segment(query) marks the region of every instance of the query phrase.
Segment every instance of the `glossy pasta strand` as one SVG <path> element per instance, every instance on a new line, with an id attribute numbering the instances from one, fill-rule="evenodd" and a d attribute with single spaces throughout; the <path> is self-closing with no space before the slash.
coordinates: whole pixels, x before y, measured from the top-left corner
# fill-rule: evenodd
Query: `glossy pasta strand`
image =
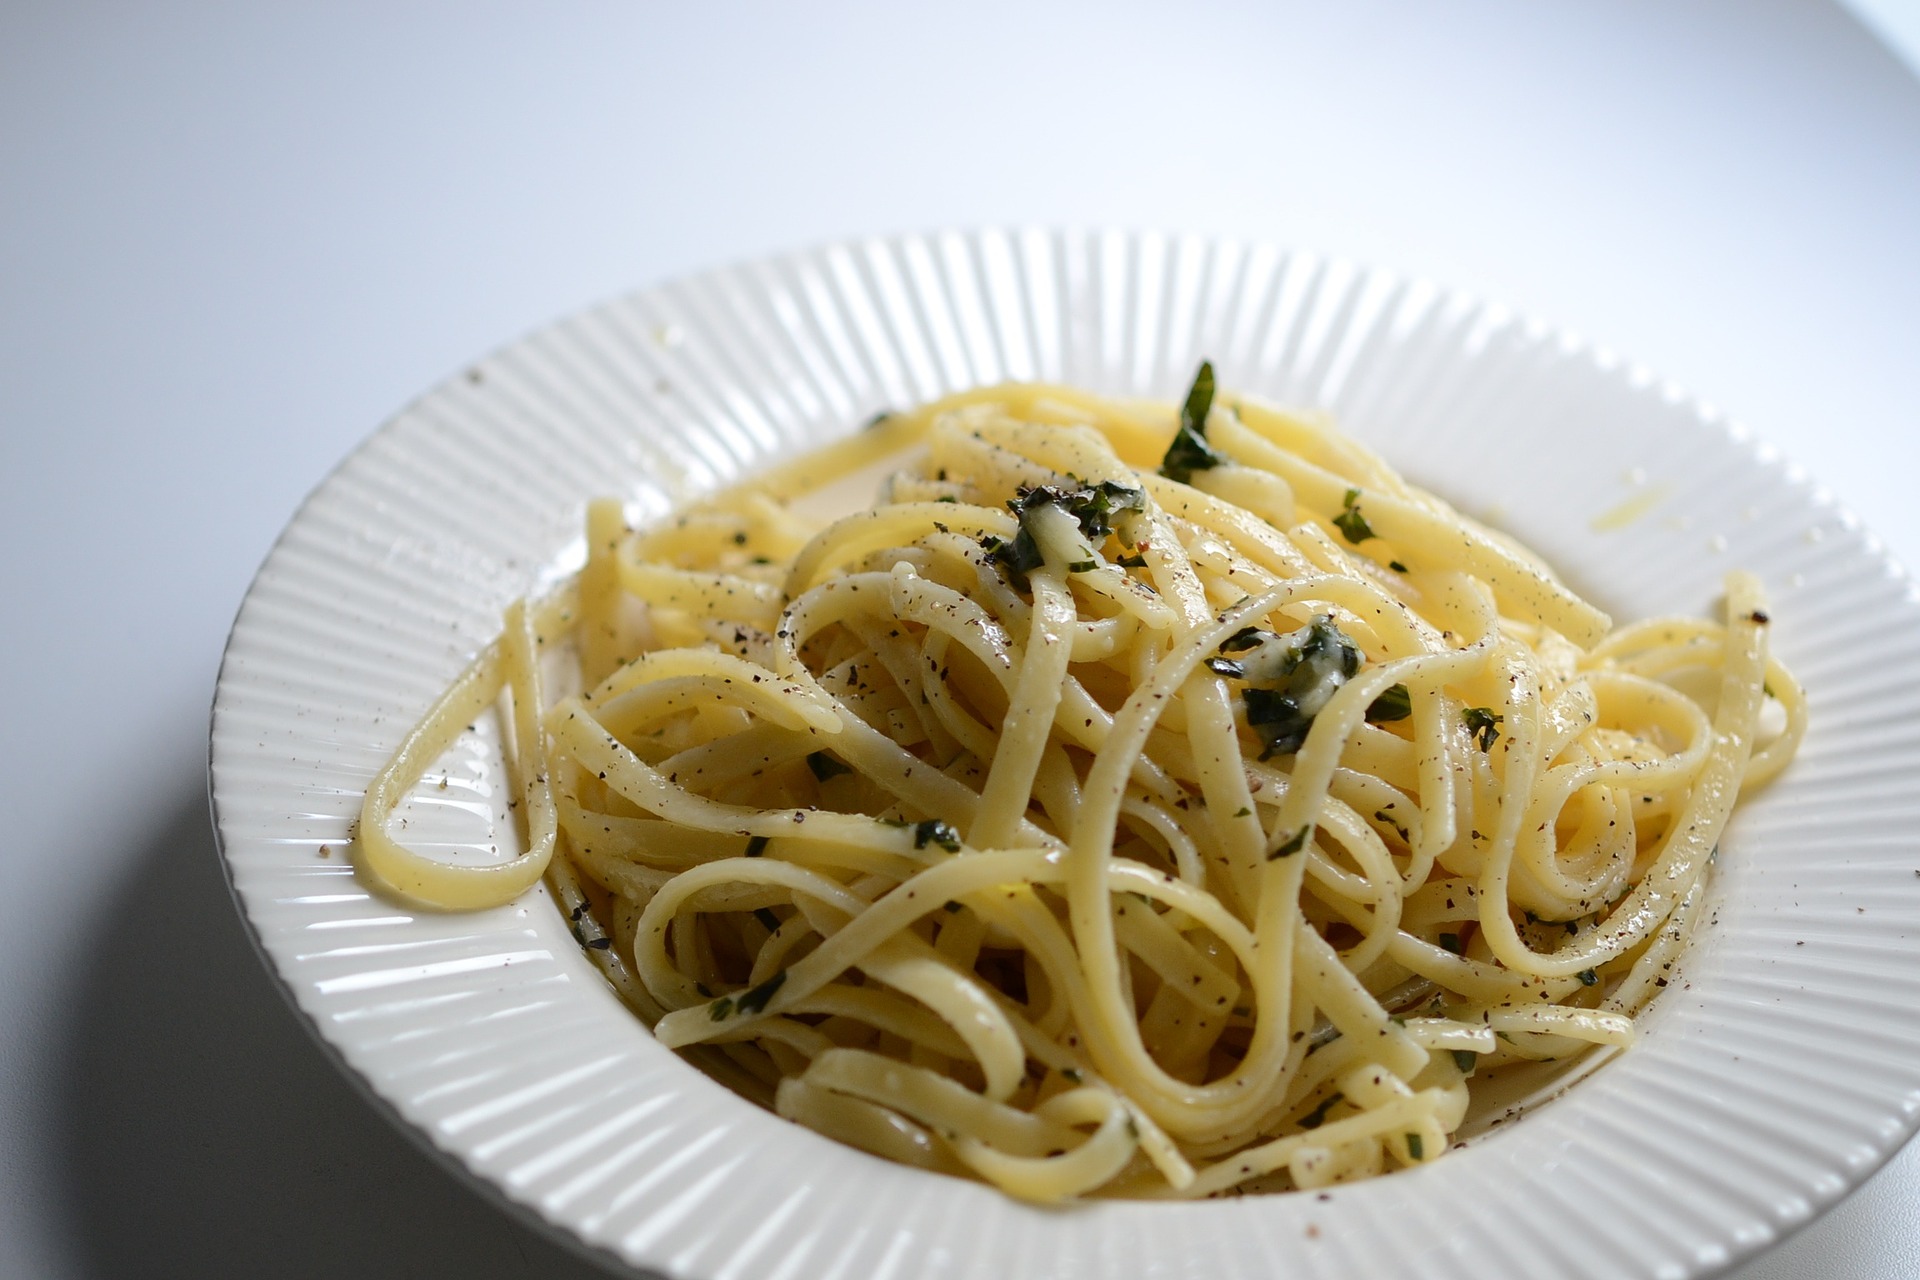
<path id="1" fill-rule="evenodd" d="M 357 850 L 363 870 L 399 895 L 451 909 L 505 904 L 545 877 L 590 957 L 663 1042 L 778 1114 L 880 1155 L 1045 1202 L 1093 1195 L 1194 1196 L 1324 1185 L 1438 1158 L 1470 1112 L 1475 1080 L 1496 1069 L 1631 1045 L 1634 1013 L 1668 981 L 1702 906 L 1704 877 L 1735 799 L 1784 768 L 1806 727 L 1805 695 L 1768 649 L 1759 583 L 1730 576 L 1727 622 L 1663 619 L 1618 629 L 1518 545 L 1463 518 L 1319 420 L 1197 391 L 1177 410 L 1030 384 L 979 389 L 922 407 L 636 532 L 609 500 L 588 506 L 588 561 L 573 586 L 508 612 L 505 630 L 429 711 L 367 793 Z M 394 817 L 455 736 L 502 701 L 525 851 L 487 866 L 427 855 L 396 838 Z M 896 472 L 879 501 L 814 492 L 889 458 Z"/>

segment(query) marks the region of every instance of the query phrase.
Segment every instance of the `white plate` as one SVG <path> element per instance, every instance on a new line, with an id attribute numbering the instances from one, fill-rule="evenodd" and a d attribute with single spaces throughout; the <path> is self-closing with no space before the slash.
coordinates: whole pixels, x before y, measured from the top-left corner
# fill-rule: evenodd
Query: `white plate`
<path id="1" fill-rule="evenodd" d="M 1799 470 L 1706 407 L 1608 354 L 1469 298 L 1310 256 L 1190 238 L 1016 231 L 863 241 L 715 273 L 605 304 L 510 347 L 436 389 L 379 431 L 315 492 L 275 548 L 240 611 L 221 674 L 213 721 L 212 782 L 228 872 L 262 950 L 300 1009 L 371 1094 L 451 1160 L 542 1221 L 632 1265 L 690 1277 L 1017 1277 L 1693 1276 L 1759 1250 L 1855 1186 L 1914 1129 L 1920 1091 L 1920 605 L 1905 573 Z M 351 874 L 344 847 L 363 787 L 422 708 L 497 628 L 500 608 L 567 564 L 588 496 L 616 492 L 645 514 L 895 406 L 1001 378 L 1064 380 L 1111 392 L 1177 396 L 1204 355 L 1228 387 L 1328 409 L 1417 480 L 1525 538 L 1617 617 L 1710 609 L 1727 567 L 1755 568 L 1771 587 L 1778 647 L 1810 688 L 1812 729 L 1801 757 L 1729 829 L 1714 889 L 1720 903 L 1636 1050 L 1527 1117 L 1425 1167 L 1324 1194 L 1042 1211 L 977 1186 L 886 1164 L 758 1112 L 658 1047 L 592 971 L 544 894 L 477 916 L 424 914 L 369 896 Z M 491 785 L 499 757 L 481 724 L 407 813 L 412 834 L 511 852 L 514 830 Z"/>

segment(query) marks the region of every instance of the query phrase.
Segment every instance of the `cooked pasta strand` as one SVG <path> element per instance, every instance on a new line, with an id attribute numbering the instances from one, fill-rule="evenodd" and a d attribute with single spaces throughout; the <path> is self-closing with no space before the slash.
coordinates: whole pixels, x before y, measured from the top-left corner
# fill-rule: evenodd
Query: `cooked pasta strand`
<path id="1" fill-rule="evenodd" d="M 431 708 L 366 794 L 357 853 L 366 874 L 410 899 L 459 910 L 508 903 L 545 875 L 590 956 L 661 1041 L 780 1114 L 873 1153 L 1045 1202 L 1094 1195 L 1189 1197 L 1343 1181 L 1438 1158 L 1467 1114 L 1477 1067 L 1630 1047 L 1636 1011 L 1667 982 L 1701 907 L 1704 880 L 1735 800 L 1785 767 L 1806 728 L 1805 695 L 1769 650 L 1760 583 L 1729 575 L 1726 622 L 1662 619 L 1617 628 L 1518 545 L 1465 519 L 1322 422 L 1243 401 L 1210 403 L 1210 369 L 1180 410 L 1113 401 L 1054 385 L 984 388 L 927 405 L 637 532 L 604 500 L 588 508 L 588 561 L 574 586 L 508 611 L 503 632 Z M 501 701 L 525 852 L 484 866 L 409 850 L 392 831 L 394 813 L 464 727 Z M 889 500 L 809 522 L 794 500 L 897 454 Z"/>

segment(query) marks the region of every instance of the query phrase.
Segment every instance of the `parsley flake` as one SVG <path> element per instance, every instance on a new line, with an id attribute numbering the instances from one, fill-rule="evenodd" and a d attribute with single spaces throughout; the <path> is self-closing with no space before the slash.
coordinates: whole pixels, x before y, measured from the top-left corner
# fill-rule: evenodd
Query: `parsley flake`
<path id="1" fill-rule="evenodd" d="M 736 1000 L 736 1010 L 742 1014 L 751 1014 L 763 1012 L 768 1002 L 786 981 L 787 971 L 782 969 L 764 982 L 741 994 Z"/>
<path id="2" fill-rule="evenodd" d="M 1304 743 L 1315 717 L 1345 682 L 1361 669 L 1362 657 L 1356 644 L 1333 624 L 1331 615 L 1320 615 L 1298 631 L 1283 637 L 1257 631 L 1247 648 L 1254 650 L 1238 663 L 1252 682 L 1242 693 L 1247 722 L 1263 741 L 1262 759 L 1297 752 Z"/>
<path id="3" fill-rule="evenodd" d="M 952 825 L 940 819 L 930 819 L 914 825 L 914 847 L 919 850 L 932 844 L 951 852 L 958 852 L 961 847 L 961 837 Z"/>
<path id="4" fill-rule="evenodd" d="M 1210 361 L 1203 361 L 1181 409 L 1179 427 L 1162 460 L 1158 474 L 1181 483 L 1189 483 L 1194 472 L 1212 469 L 1230 461 L 1208 442 L 1205 435 L 1206 422 L 1214 396 L 1215 386 L 1214 373 Z"/>
<path id="5" fill-rule="evenodd" d="M 1462 717 L 1470 737 L 1475 739 L 1480 750 L 1487 753 L 1498 739 L 1499 733 L 1497 726 L 1503 721 L 1503 716 L 1492 712 L 1488 707 L 1471 707 L 1463 710 Z"/>
<path id="6" fill-rule="evenodd" d="M 1359 488 L 1349 488 L 1345 494 L 1342 514 L 1331 520 L 1350 544 L 1357 544 L 1376 536 L 1365 516 L 1356 504 L 1361 492 Z"/>
<path id="7" fill-rule="evenodd" d="M 1220 644 L 1219 649 L 1222 653 L 1236 652 L 1258 647 L 1270 634 L 1253 625 L 1239 630 Z"/>
<path id="8" fill-rule="evenodd" d="M 1405 684 L 1396 683 L 1386 690 L 1370 704 L 1365 714 L 1366 721 L 1375 724 L 1393 722 L 1408 718 L 1412 713 L 1409 690 Z"/>
<path id="9" fill-rule="evenodd" d="M 1312 830 L 1312 824 L 1302 826 L 1291 836 L 1272 851 L 1268 856 L 1269 861 L 1298 854 L 1303 848 Z"/>
<path id="10" fill-rule="evenodd" d="M 1003 542 L 989 535 L 980 543 L 1007 572 L 1010 583 L 1019 591 L 1029 590 L 1027 575 L 1045 562 L 1029 518 L 1034 510 L 1056 505 L 1073 517 L 1087 540 L 1096 547 L 1112 531 L 1114 517 L 1145 510 L 1145 492 L 1109 480 L 1071 490 L 1051 485 L 1028 488 L 1007 504 L 1019 520 L 1019 529 L 1012 542 Z M 1085 572 L 1098 566 L 1095 560 L 1080 560 L 1068 566 L 1071 572 Z"/>
<path id="11" fill-rule="evenodd" d="M 1336 1092 L 1324 1100 L 1312 1111 L 1303 1116 L 1299 1122 L 1301 1128 L 1305 1130 L 1317 1129 L 1323 1124 L 1330 1110 L 1343 1096 Z"/>

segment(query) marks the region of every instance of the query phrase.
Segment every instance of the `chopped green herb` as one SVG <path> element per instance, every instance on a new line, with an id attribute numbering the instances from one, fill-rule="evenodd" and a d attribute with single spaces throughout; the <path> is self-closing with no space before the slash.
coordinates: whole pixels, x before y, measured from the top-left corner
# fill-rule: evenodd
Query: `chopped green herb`
<path id="1" fill-rule="evenodd" d="M 994 561 L 1005 570 L 1009 581 L 1015 589 L 1023 592 L 1030 589 L 1027 575 L 1044 563 L 1044 558 L 1023 520 L 1019 531 L 1011 542 L 1004 542 L 990 535 L 993 545 L 988 548 Z"/>
<path id="2" fill-rule="evenodd" d="M 1349 488 L 1345 494 L 1342 514 L 1334 518 L 1332 522 L 1340 531 L 1348 542 L 1355 545 L 1376 536 L 1369 523 L 1356 504 L 1362 491 L 1356 488 Z"/>
<path id="3" fill-rule="evenodd" d="M 1268 856 L 1268 860 L 1274 860 L 1300 853 L 1312 831 L 1312 824 L 1302 825 L 1291 837 L 1274 849 Z"/>
<path id="4" fill-rule="evenodd" d="M 1389 568 L 1398 573 L 1405 574 L 1409 572 L 1408 567 L 1398 560 L 1389 560 Z"/>
<path id="5" fill-rule="evenodd" d="M 754 910 L 752 914 L 769 932 L 777 931 L 782 923 L 779 917 L 769 908 L 760 908 Z"/>
<path id="6" fill-rule="evenodd" d="M 1084 1078 L 1083 1074 L 1079 1069 L 1072 1067 L 1061 1068 L 1060 1075 L 1069 1082 L 1076 1085 L 1082 1083 Z"/>
<path id="7" fill-rule="evenodd" d="M 1457 1049 L 1451 1051 L 1452 1059 L 1458 1070 L 1467 1075 L 1473 1074 L 1477 1067 L 1478 1056 L 1474 1051 Z"/>
<path id="8" fill-rule="evenodd" d="M 943 910 L 949 913 L 957 913 L 963 910 L 963 904 L 955 900 L 949 900 L 943 904 Z"/>
<path id="9" fill-rule="evenodd" d="M 880 409 L 864 425 L 864 429 L 871 430 L 877 428 L 883 424 L 893 415 L 893 411 L 888 409 Z"/>
<path id="10" fill-rule="evenodd" d="M 1128 568 L 1136 568 L 1145 567 L 1147 563 L 1145 554 L 1127 554 L 1120 556 L 1117 562 L 1120 566 Z"/>
<path id="11" fill-rule="evenodd" d="M 1423 1160 L 1424 1148 L 1422 1136 L 1418 1134 L 1410 1133 L 1404 1135 L 1409 1157 L 1415 1161 Z"/>
<path id="12" fill-rule="evenodd" d="M 1385 723 L 1407 719 L 1411 714 L 1410 692 L 1405 684 L 1396 683 L 1386 690 L 1370 704 L 1364 718 L 1370 723 Z"/>
<path id="13" fill-rule="evenodd" d="M 1470 707 L 1463 710 L 1462 717 L 1470 737 L 1477 739 L 1477 744 L 1483 752 L 1489 751 L 1499 737 L 1498 725 L 1503 721 L 1503 716 L 1492 712 L 1488 707 Z"/>
<path id="14" fill-rule="evenodd" d="M 1230 659 L 1212 657 L 1205 660 L 1204 665 L 1216 674 L 1233 679 L 1243 679 L 1245 675 L 1245 670 L 1243 665 Z"/>
<path id="15" fill-rule="evenodd" d="M 1098 561 L 1090 559 L 1072 562 L 1068 566 L 1069 571 L 1075 573 L 1091 572 L 1098 567 Z"/>
<path id="16" fill-rule="evenodd" d="M 1463 954 L 1462 941 L 1458 933 L 1450 932 L 1440 932 L 1438 936 L 1438 943 L 1445 950 L 1456 955 Z"/>
<path id="17" fill-rule="evenodd" d="M 1598 984 L 1599 978 L 1596 971 L 1592 968 L 1581 970 L 1576 976 L 1582 984 L 1590 987 Z"/>
<path id="18" fill-rule="evenodd" d="M 1101 481 L 1096 484 L 1073 492 L 1066 507 L 1079 524 L 1084 535 L 1096 544 L 1110 533 L 1116 516 L 1145 511 L 1145 495 L 1143 490 L 1109 481 Z"/>
<path id="19" fill-rule="evenodd" d="M 723 996 L 713 1001 L 710 1006 L 710 1020 L 717 1022 L 722 1021 L 730 1016 L 733 1008 L 733 1000 L 729 997 Z"/>
<path id="20" fill-rule="evenodd" d="M 1193 472 L 1215 468 L 1229 461 L 1206 440 L 1205 429 L 1215 390 L 1214 372 L 1210 362 L 1203 361 L 1181 410 L 1179 427 L 1162 460 L 1158 474 L 1182 483 L 1190 482 Z"/>
<path id="21" fill-rule="evenodd" d="M 746 845 L 744 856 L 749 857 L 758 857 L 762 856 L 770 841 L 770 837 L 762 836 L 754 836 L 749 839 Z"/>
<path id="22" fill-rule="evenodd" d="M 768 1002 L 786 981 L 787 971 L 782 969 L 764 982 L 743 993 L 737 998 L 736 1005 L 737 1011 L 742 1014 L 760 1013 L 764 1010 Z"/>
<path id="23" fill-rule="evenodd" d="M 1095 484 L 1069 489 L 1056 486 L 1040 486 L 1027 489 L 1007 505 L 1019 516 L 1045 506 L 1058 506 L 1074 518 L 1085 536 L 1096 543 L 1112 532 L 1114 516 L 1145 510 L 1145 496 L 1142 490 L 1109 481 L 1102 481 Z"/>
<path id="24" fill-rule="evenodd" d="M 956 829 L 947 822 L 937 819 L 930 819 L 914 825 L 914 847 L 918 850 L 932 843 L 950 852 L 957 852 L 961 847 L 961 839 Z"/>
<path id="25" fill-rule="evenodd" d="M 587 948 L 597 950 L 606 950 L 612 948 L 612 939 L 605 936 L 601 936 L 587 940 L 585 944 Z"/>
<path id="26" fill-rule="evenodd" d="M 984 538 L 981 543 L 1006 570 L 1010 581 L 1019 591 L 1029 589 L 1025 576 L 1045 562 L 1027 517 L 1044 506 L 1058 506 L 1074 517 L 1086 539 L 1097 545 L 1111 532 L 1114 515 L 1145 510 L 1144 491 L 1110 481 L 1104 481 L 1072 490 L 1049 485 L 1027 489 L 1007 505 L 1019 518 L 1019 531 L 1010 543 L 994 539 L 990 547 Z M 1078 561 L 1069 566 L 1070 571 L 1083 572 L 1098 566 L 1096 561 Z"/>
<path id="27" fill-rule="evenodd" d="M 1275 687 L 1253 684 L 1242 693 L 1248 723 L 1264 741 L 1263 759 L 1300 750 L 1316 715 L 1362 664 L 1360 650 L 1332 622 L 1331 615 L 1323 615 L 1286 637 L 1269 636 L 1260 640 L 1261 651 L 1240 662 L 1250 679 L 1279 681 Z"/>
<path id="28" fill-rule="evenodd" d="M 1249 626 L 1236 632 L 1221 643 L 1219 650 L 1223 653 L 1236 652 L 1257 647 L 1267 638 L 1273 638 L 1272 633 L 1266 632 L 1257 627 Z"/>
<path id="29" fill-rule="evenodd" d="M 952 495 L 942 495 L 936 499 L 937 502 L 958 504 L 958 498 Z"/>
<path id="30" fill-rule="evenodd" d="M 1252 811 L 1250 808 L 1243 806 L 1237 810 L 1233 816 L 1236 818 L 1244 818 L 1252 815 Z"/>
<path id="31" fill-rule="evenodd" d="M 817 780 L 825 781 L 839 775 L 852 772 L 851 767 L 841 762 L 825 751 L 817 751 L 809 754 L 806 758 L 807 765 Z"/>
<path id="32" fill-rule="evenodd" d="M 1325 1099 L 1312 1111 L 1303 1116 L 1299 1122 L 1301 1128 L 1307 1130 L 1316 1129 L 1322 1125 L 1331 1109 L 1343 1096 L 1338 1093 L 1334 1093 Z"/>

